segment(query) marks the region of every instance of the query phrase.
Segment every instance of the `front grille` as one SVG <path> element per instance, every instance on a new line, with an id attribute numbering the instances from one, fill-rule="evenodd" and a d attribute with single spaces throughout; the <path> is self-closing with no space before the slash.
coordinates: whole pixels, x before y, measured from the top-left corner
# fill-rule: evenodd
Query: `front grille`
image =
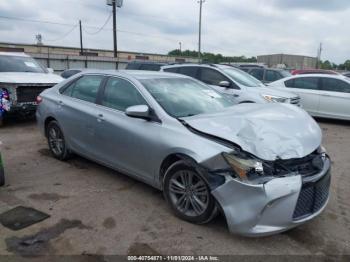
<path id="1" fill-rule="evenodd" d="M 295 220 L 299 220 L 312 214 L 318 211 L 323 207 L 327 200 L 329 195 L 330 183 L 331 179 L 330 178 L 330 173 L 326 175 L 318 181 L 313 183 L 308 183 L 303 185 L 301 190 L 299 196 L 296 207 L 294 211 L 293 218 Z"/>
<path id="2" fill-rule="evenodd" d="M 36 101 L 36 97 L 43 91 L 48 88 L 53 87 L 51 86 L 19 86 L 16 88 L 17 102 L 18 103 L 25 103 L 34 102 Z"/>
<path id="3" fill-rule="evenodd" d="M 300 97 L 293 97 L 292 99 L 291 97 L 290 103 L 296 105 L 300 105 Z"/>

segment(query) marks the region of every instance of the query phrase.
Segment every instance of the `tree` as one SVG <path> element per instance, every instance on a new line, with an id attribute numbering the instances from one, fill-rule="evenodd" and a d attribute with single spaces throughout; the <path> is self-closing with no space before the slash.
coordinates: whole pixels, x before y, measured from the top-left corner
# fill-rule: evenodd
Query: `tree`
<path id="1" fill-rule="evenodd" d="M 228 56 L 224 56 L 221 54 L 216 54 L 207 52 L 203 52 L 205 53 L 202 53 L 202 58 L 203 62 L 210 63 L 217 63 L 244 62 L 249 62 L 254 63 L 258 62 L 256 57 L 252 57 L 248 58 L 244 56 L 236 56 L 232 57 Z M 198 57 L 198 52 L 196 51 L 186 50 L 181 52 L 178 48 L 169 52 L 168 55 L 173 56 L 194 57 L 194 58 Z"/>

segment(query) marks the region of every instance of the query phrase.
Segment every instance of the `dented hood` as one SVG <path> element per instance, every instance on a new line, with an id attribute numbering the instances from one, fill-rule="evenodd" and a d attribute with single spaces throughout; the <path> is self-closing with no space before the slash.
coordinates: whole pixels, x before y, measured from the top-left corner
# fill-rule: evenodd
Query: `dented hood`
<path id="1" fill-rule="evenodd" d="M 20 72 L 1 72 L 0 75 L 0 82 L 3 83 L 25 84 L 56 84 L 64 80 L 63 78 L 57 75 L 50 73 L 42 73 Z"/>
<path id="2" fill-rule="evenodd" d="M 193 128 L 201 132 L 215 136 L 232 142 L 238 145 L 245 151 L 265 160 L 272 161 L 278 158 L 283 159 L 301 158 L 311 153 L 321 145 L 322 135 L 321 130 L 317 123 L 304 110 L 292 105 L 284 104 L 272 104 L 241 104 L 220 112 L 211 114 L 206 114 L 183 118 L 183 120 Z"/>

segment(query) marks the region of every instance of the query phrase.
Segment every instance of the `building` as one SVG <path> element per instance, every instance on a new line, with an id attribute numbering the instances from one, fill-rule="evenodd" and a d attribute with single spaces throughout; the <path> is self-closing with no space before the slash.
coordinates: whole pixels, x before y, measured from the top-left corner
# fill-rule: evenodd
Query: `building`
<path id="1" fill-rule="evenodd" d="M 128 62 L 136 60 L 159 62 L 172 63 L 180 62 L 183 63 L 187 62 L 192 63 L 198 62 L 198 58 L 184 57 L 177 57 L 159 54 L 143 53 L 120 51 L 118 53 L 118 59 L 114 57 L 113 50 L 93 49 L 85 49 L 82 54 L 80 48 L 69 47 L 28 44 L 4 43 L 0 43 L 0 51 L 24 52 L 31 56 L 45 66 L 51 68 L 56 72 L 61 72 L 67 69 L 74 68 L 85 68 L 108 69 L 124 69 Z"/>
<path id="2" fill-rule="evenodd" d="M 258 63 L 262 63 L 267 65 L 269 67 L 284 67 L 294 69 L 315 69 L 317 65 L 317 59 L 316 57 L 304 56 L 300 55 L 280 54 L 272 54 L 270 55 L 263 55 L 257 56 L 257 59 Z"/>

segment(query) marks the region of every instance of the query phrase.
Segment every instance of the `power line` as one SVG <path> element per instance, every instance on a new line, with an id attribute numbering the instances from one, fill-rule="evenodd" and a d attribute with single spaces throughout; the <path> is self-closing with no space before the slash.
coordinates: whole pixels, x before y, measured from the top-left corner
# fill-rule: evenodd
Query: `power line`
<path id="1" fill-rule="evenodd" d="M 63 39 L 68 36 L 68 35 L 74 31 L 74 29 L 79 25 L 76 25 L 74 26 L 68 31 L 64 34 L 58 38 L 54 39 L 45 39 L 45 41 L 51 42 L 55 42 Z"/>
<path id="2" fill-rule="evenodd" d="M 69 30 L 64 36 L 65 37 L 73 31 L 76 26 L 77 28 L 77 24 L 72 24 L 56 22 L 49 21 L 43 20 L 38 20 L 22 18 L 15 17 L 3 16 L 0 15 L 0 18 L 12 20 L 15 20 L 23 22 L 28 22 L 37 23 L 48 24 L 65 26 L 74 27 Z M 136 32 L 126 30 L 122 30 L 118 29 L 117 31 L 123 33 L 131 34 L 136 35 L 147 37 L 156 38 L 162 39 L 170 41 L 174 41 L 178 42 L 178 39 L 175 39 L 164 37 L 160 35 L 154 35 Z M 87 28 L 102 30 L 107 30 L 111 31 L 113 29 L 111 28 L 101 28 L 94 26 L 85 25 L 84 27 Z"/>
<path id="3" fill-rule="evenodd" d="M 90 32 L 84 29 L 84 26 L 83 28 L 84 32 L 90 35 L 94 35 L 100 33 L 108 23 L 110 19 L 111 18 L 113 13 L 111 11 L 107 19 L 103 25 L 96 31 L 94 32 Z"/>

